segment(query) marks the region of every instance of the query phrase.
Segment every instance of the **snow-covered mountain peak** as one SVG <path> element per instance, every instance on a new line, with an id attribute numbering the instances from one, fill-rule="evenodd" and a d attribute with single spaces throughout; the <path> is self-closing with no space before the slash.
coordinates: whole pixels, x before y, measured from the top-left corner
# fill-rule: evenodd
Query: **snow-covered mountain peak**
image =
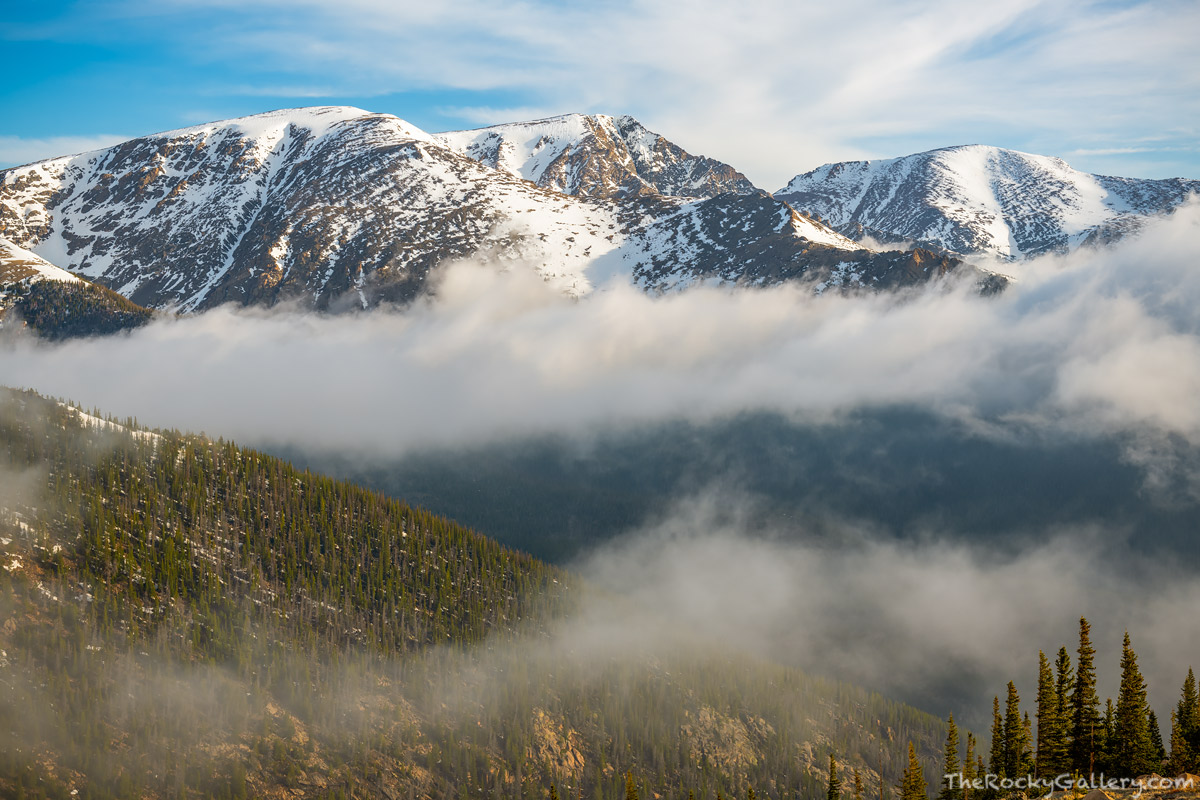
<path id="1" fill-rule="evenodd" d="M 631 116 L 588 115 L 576 113 L 536 120 L 435 134 L 435 138 L 459 152 L 483 164 L 564 194 L 594 197 L 627 197 L 657 195 L 684 197 L 712 197 L 722 193 L 749 194 L 758 191 L 741 173 L 718 161 L 690 154 L 642 125 Z"/>
<path id="2" fill-rule="evenodd" d="M 154 134 L 91 153 L 0 171 L 0 237 L 144 305 L 192 311 L 228 302 L 266 305 L 293 298 L 323 309 L 408 301 L 424 293 L 429 272 L 447 260 L 473 257 L 517 263 L 568 294 L 581 295 L 616 277 L 658 292 L 702 281 L 766 284 L 799 279 L 814 281 L 836 270 L 846 285 L 875 288 L 924 281 L 955 267 L 951 258 L 936 263 L 897 253 L 873 253 L 754 187 L 730 166 L 689 154 L 629 117 L 575 114 L 433 137 L 396 117 L 339 106 L 284 110 Z"/>
<path id="3" fill-rule="evenodd" d="M 204 123 L 161 132 L 139 138 L 170 139 L 183 138 L 198 134 L 211 134 L 218 131 L 231 131 L 250 138 L 277 136 L 279 132 L 285 130 L 290 126 L 307 130 L 314 136 L 318 137 L 326 133 L 334 126 L 347 121 L 370 116 L 381 116 L 356 107 L 344 106 L 315 106 L 273 110 L 248 116 Z"/>
<path id="4" fill-rule="evenodd" d="M 1086 243 L 1110 240 L 1139 228 L 1146 216 L 1166 211 L 1200 188 L 1200 182 L 1180 179 L 1140 180 L 1094 175 L 1075 170 L 1062 159 L 972 143 L 891 159 L 827 164 L 795 177 L 775 196 L 814 213 L 843 233 L 915 241 L 963 253 L 984 253 L 1009 259 L 1072 249 Z"/>

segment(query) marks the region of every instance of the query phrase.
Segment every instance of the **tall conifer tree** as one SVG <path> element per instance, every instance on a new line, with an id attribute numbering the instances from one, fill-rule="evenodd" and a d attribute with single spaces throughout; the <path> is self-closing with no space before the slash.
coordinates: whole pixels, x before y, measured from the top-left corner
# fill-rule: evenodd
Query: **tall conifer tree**
<path id="1" fill-rule="evenodd" d="M 1003 723 L 1000 713 L 999 699 L 997 695 L 993 701 L 993 721 L 991 733 L 991 741 L 989 757 L 989 766 L 992 773 L 1002 777 L 1007 775 L 1005 768 L 1006 746 Z"/>
<path id="2" fill-rule="evenodd" d="M 853 800 L 865 800 L 864 793 L 864 786 L 862 781 L 860 772 L 858 767 L 856 766 L 853 771 L 853 796 L 852 794 Z"/>
<path id="3" fill-rule="evenodd" d="M 1071 750 L 1071 731 L 1070 698 L 1074 685 L 1074 678 L 1071 667 L 1071 660 L 1066 647 L 1060 647 L 1055 662 L 1055 697 L 1058 728 L 1051 737 L 1049 758 L 1046 766 L 1050 775 L 1058 775 L 1070 772 L 1072 767 Z"/>
<path id="4" fill-rule="evenodd" d="M 1177 774 L 1194 771 L 1194 757 L 1191 749 L 1178 722 L 1178 710 L 1172 710 L 1171 715 L 1170 767 L 1172 772 Z"/>
<path id="5" fill-rule="evenodd" d="M 838 773 L 838 767 L 836 759 L 832 752 L 829 761 L 829 777 L 827 791 L 827 800 L 840 800 L 841 796 L 841 780 Z"/>
<path id="6" fill-rule="evenodd" d="M 963 760 L 963 785 L 961 795 L 962 800 L 971 800 L 974 790 L 971 784 L 978 776 L 975 764 L 976 752 L 976 740 L 974 734 L 968 730 L 966 744 L 966 748 Z"/>
<path id="7" fill-rule="evenodd" d="M 1028 710 L 1023 715 L 1021 754 L 1019 774 L 1025 776 L 1032 775 L 1034 771 L 1035 767 L 1033 748 L 1033 725 Z"/>
<path id="8" fill-rule="evenodd" d="M 1173 769 L 1179 772 L 1195 772 L 1200 766 L 1200 698 L 1197 691 L 1197 682 L 1193 671 L 1190 667 L 1181 691 L 1181 696 L 1173 715 L 1171 739 L 1171 759 Z"/>
<path id="9" fill-rule="evenodd" d="M 1072 770 L 1088 775 L 1094 771 L 1103 736 L 1103 729 L 1099 714 L 1099 701 L 1095 687 L 1094 648 L 1090 641 L 1090 623 L 1082 616 L 1079 623 L 1079 641 L 1075 678 L 1069 700 L 1071 719 L 1071 754 Z"/>
<path id="10" fill-rule="evenodd" d="M 1130 636 L 1126 630 L 1123 641 L 1121 663 L 1121 679 L 1113 725 L 1113 740 L 1109 748 L 1112 758 L 1110 766 L 1114 774 L 1133 777 L 1150 772 L 1155 768 L 1154 748 L 1149 728 L 1146 684 L 1138 666 L 1136 653 L 1132 650 Z"/>
<path id="11" fill-rule="evenodd" d="M 959 739 L 957 727 L 952 714 L 948 718 L 948 732 L 944 748 L 943 777 L 942 787 L 938 795 L 938 800 L 958 800 L 961 794 L 956 777 L 954 781 L 946 777 L 951 775 L 958 776 L 960 772 L 959 759 Z"/>
<path id="12" fill-rule="evenodd" d="M 1166 754 L 1160 728 L 1155 710 L 1150 709 L 1148 713 L 1148 721 L 1151 744 L 1151 748 L 1156 772 L 1166 759 Z"/>
<path id="13" fill-rule="evenodd" d="M 1037 705 L 1037 736 L 1036 773 L 1039 777 L 1047 778 L 1059 775 L 1070 769 L 1067 723 L 1065 716 L 1066 702 L 1064 691 L 1064 676 L 1069 672 L 1069 659 L 1064 648 L 1059 651 L 1057 674 L 1052 674 L 1050 664 L 1044 653 L 1039 652 L 1039 675 Z"/>
<path id="14" fill-rule="evenodd" d="M 1038 777 L 1044 777 L 1050 774 L 1047 764 L 1050 758 L 1050 738 L 1057 726 L 1057 710 L 1054 680 L 1050 664 L 1043 651 L 1039 651 L 1039 662 L 1038 685 L 1036 699 L 1036 716 L 1037 720 L 1035 772 Z"/>
<path id="15" fill-rule="evenodd" d="M 901 800 L 927 800 L 927 787 L 921 766 L 916 754 L 915 748 L 910 740 L 908 747 L 908 764 L 903 773 L 901 787 Z"/>
<path id="16" fill-rule="evenodd" d="M 1102 732 L 1098 741 L 1096 761 L 1096 769 L 1101 772 L 1112 772 L 1114 763 L 1113 752 L 1115 721 L 1115 708 L 1111 698 L 1107 698 L 1104 714 L 1101 723 Z"/>
<path id="17" fill-rule="evenodd" d="M 1020 711 L 1020 698 L 1014 683 L 1010 681 L 1007 687 L 1007 695 L 1003 725 L 1004 756 L 1003 761 L 1006 776 L 1015 778 L 1027 774 L 1030 748 L 1029 735 Z"/>

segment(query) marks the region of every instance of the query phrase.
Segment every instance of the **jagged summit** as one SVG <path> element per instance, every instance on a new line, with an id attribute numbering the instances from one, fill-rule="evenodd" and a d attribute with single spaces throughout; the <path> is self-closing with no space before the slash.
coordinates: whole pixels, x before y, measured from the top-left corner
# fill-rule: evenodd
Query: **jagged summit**
<path id="1" fill-rule="evenodd" d="M 723 193 L 750 194 L 758 191 L 748 179 L 727 164 L 701 156 L 695 156 L 648 129 L 631 116 L 586 115 L 576 113 L 529 121 L 435 134 L 452 148 L 482 163 L 562 193 L 589 197 L 627 197 L 658 194 L 679 197 L 712 197 Z"/>
<path id="2" fill-rule="evenodd" d="M 152 134 L 97 151 L 0 171 L 0 238 L 146 307 L 198 310 L 229 302 L 264 306 L 291 299 L 319 308 L 366 307 L 383 301 L 404 303 L 424 293 L 429 272 L 447 260 L 479 256 L 531 269 L 551 286 L 581 296 L 607 280 L 627 280 L 656 291 L 686 287 L 697 281 L 766 284 L 795 280 L 821 281 L 833 271 L 857 278 L 848 284 L 874 288 L 925 280 L 901 254 L 876 254 L 758 189 L 728 165 L 687 153 L 628 117 L 574 115 L 434 137 L 396 117 L 342 106 L 288 109 Z"/>
<path id="3" fill-rule="evenodd" d="M 836 229 L 853 237 L 865 233 L 889 239 L 907 239 L 967 254 L 982 253 L 1012 259 L 1069 250 L 1088 243 L 1104 242 L 1139 229 L 1146 216 L 1168 211 L 1200 188 L 1200 182 L 1182 179 L 1146 180 L 1095 175 L 1077 171 L 1061 159 L 972 143 L 890 159 L 831 163 L 797 176 L 774 196 L 815 213 Z"/>

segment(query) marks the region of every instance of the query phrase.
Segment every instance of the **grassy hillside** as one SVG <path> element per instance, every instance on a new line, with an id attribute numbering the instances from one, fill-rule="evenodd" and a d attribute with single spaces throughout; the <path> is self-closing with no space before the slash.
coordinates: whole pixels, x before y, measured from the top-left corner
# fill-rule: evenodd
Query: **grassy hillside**
<path id="1" fill-rule="evenodd" d="M 223 442 L 102 419 L 28 393 L 0 390 L 0 683 L 0 794 L 6 797 L 311 797 L 546 797 L 553 784 L 561 797 L 624 797 L 624 774 L 632 770 L 646 797 L 712 797 L 756 789 L 760 797 L 822 797 L 829 752 L 862 769 L 873 797 L 900 777 L 904 743 L 911 738 L 932 761 L 944 731 L 938 719 L 864 691 L 709 646 L 656 647 L 627 634 L 637 621 L 621 613 L 621 600 L 584 586 L 573 576 L 392 498 L 294 468 L 285 462 Z"/>

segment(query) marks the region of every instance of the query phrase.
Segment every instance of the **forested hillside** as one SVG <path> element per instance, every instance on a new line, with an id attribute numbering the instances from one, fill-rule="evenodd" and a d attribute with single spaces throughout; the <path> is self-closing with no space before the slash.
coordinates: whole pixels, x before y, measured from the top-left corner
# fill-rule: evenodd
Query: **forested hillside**
<path id="1" fill-rule="evenodd" d="M 44 280 L 10 290 L 14 296 L 8 314 L 15 314 L 19 321 L 43 338 L 53 340 L 109 334 L 141 326 L 150 321 L 153 312 L 102 286 L 81 281 L 75 282 Z"/>
<path id="2" fill-rule="evenodd" d="M 859 768 L 875 796 L 895 783 L 905 765 L 900 743 L 913 739 L 924 754 L 934 753 L 945 729 L 938 719 L 870 693 L 698 642 L 657 649 L 626 634 L 638 619 L 623 612 L 620 599 L 580 585 L 576 577 L 394 499 L 294 468 L 281 460 L 202 436 L 147 431 L 23 392 L 0 392 L 0 708 L 0 795 L 22 797 L 474 797 L 624 797 L 629 772 L 643 797 L 730 796 L 823 796 L 830 753 Z"/>

